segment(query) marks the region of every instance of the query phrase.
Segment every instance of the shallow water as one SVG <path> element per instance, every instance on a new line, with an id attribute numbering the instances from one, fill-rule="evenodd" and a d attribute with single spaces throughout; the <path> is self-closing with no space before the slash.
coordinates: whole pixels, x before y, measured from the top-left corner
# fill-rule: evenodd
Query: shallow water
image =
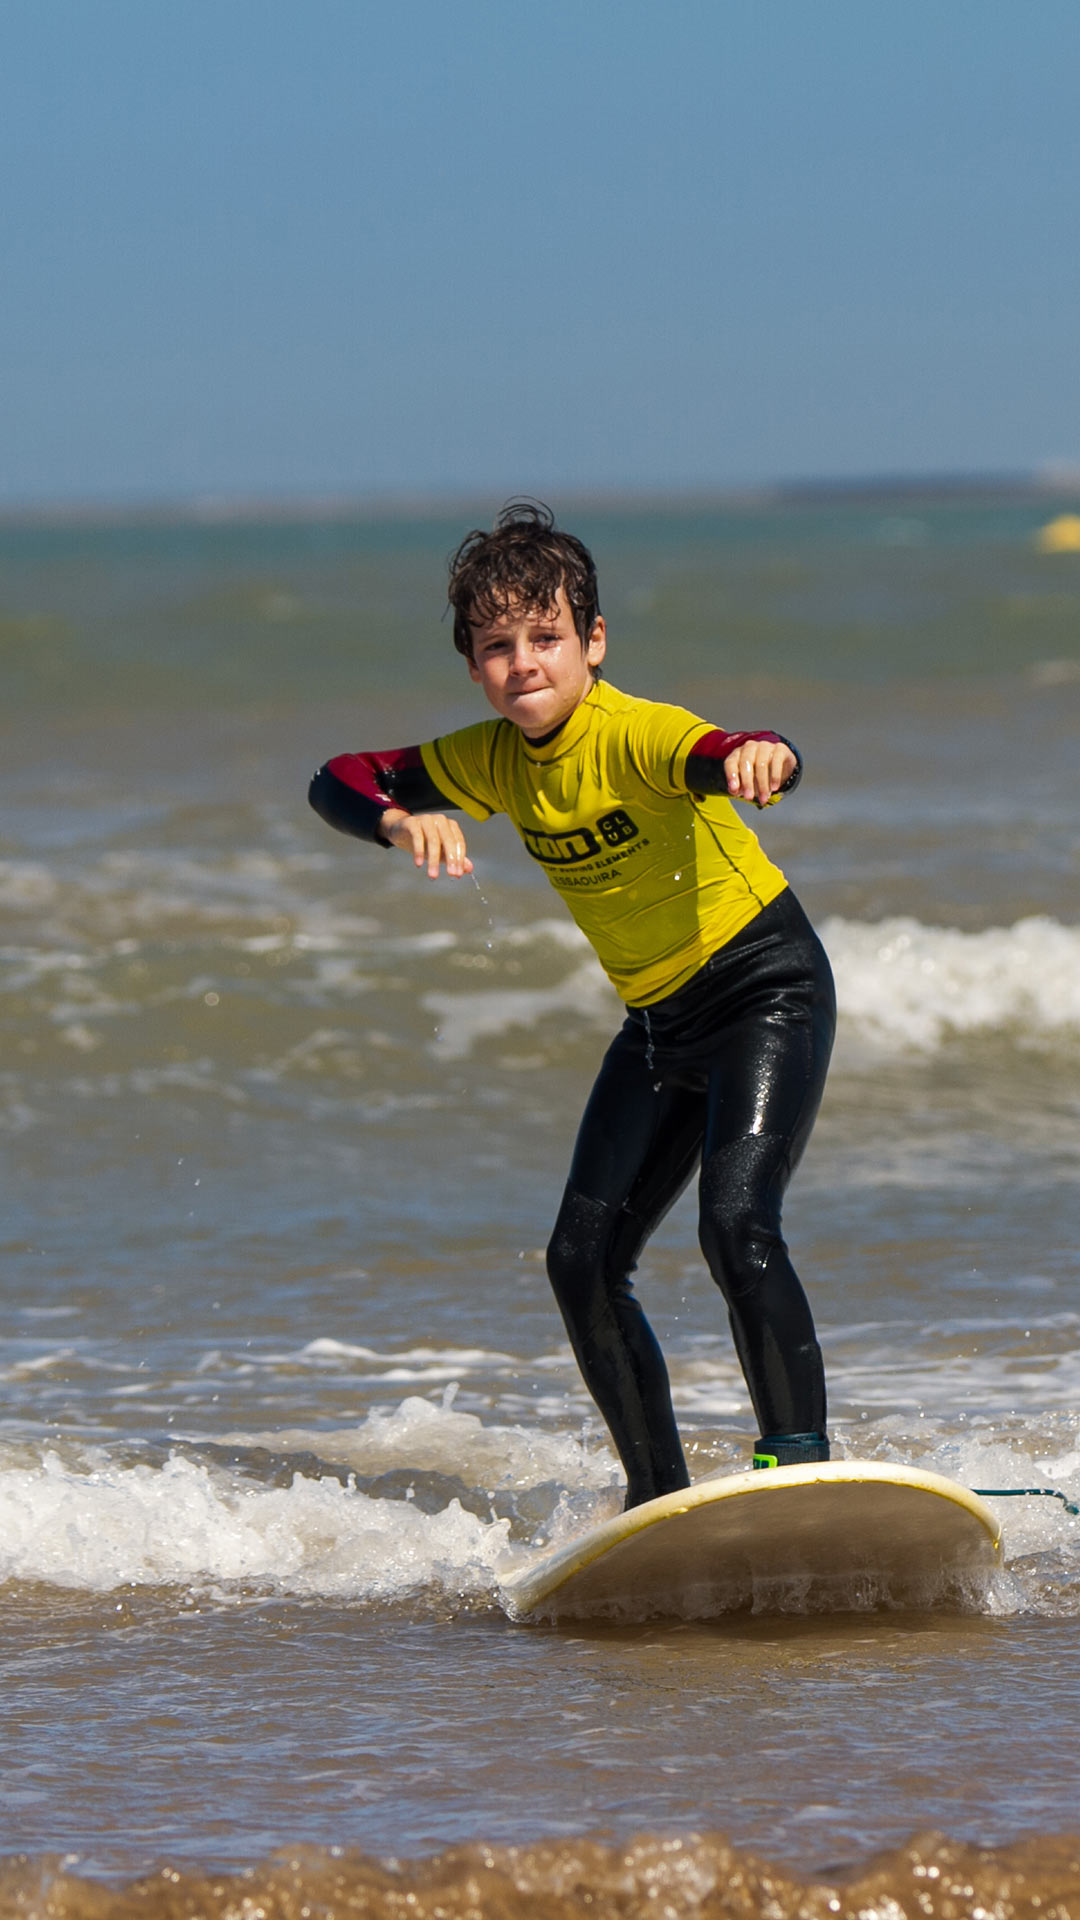
<path id="1" fill-rule="evenodd" d="M 872 1852 L 930 1827 L 978 1848 L 1076 1830 L 1080 1523 L 1053 1500 L 1001 1500 L 1007 1568 L 970 1614 L 761 1617 L 560 1631 L 510 1620 L 502 1581 L 530 1555 L 618 1508 L 620 1479 L 556 1324 L 541 1260 L 577 1117 L 619 1007 L 557 903 L 501 822 L 475 834 L 476 883 L 430 885 L 403 862 L 329 834 L 304 805 L 308 772 L 334 750 L 402 741 L 475 713 L 439 615 L 440 565 L 456 526 L 4 530 L 0 623 L 13 694 L 0 721 L 0 1142 L 5 1174 L 0 1530 L 6 1853 L 18 1854 L 0 1900 L 90 1913 L 101 1877 L 125 1883 L 164 1860 L 196 1881 L 154 1884 L 163 1911 L 225 1911 L 197 1876 L 253 1868 L 252 1900 L 401 1902 L 371 1861 L 541 1842 L 551 1911 L 589 1833 L 616 1848 L 588 1859 L 590 1904 L 630 1911 L 652 1882 L 619 1851 L 642 1833 L 680 1838 L 673 1904 L 717 1901 L 719 1835 L 800 1877 L 862 1872 Z M 901 514 L 871 508 L 584 524 L 602 566 L 614 683 L 681 699 L 724 724 L 773 724 L 802 744 L 808 779 L 760 828 L 822 931 L 837 973 L 842 1025 L 826 1106 L 788 1205 L 787 1230 L 823 1334 L 838 1453 L 918 1462 L 978 1487 L 1080 1486 L 1080 942 L 1076 906 L 1079 561 L 1032 554 L 1035 505 Z M 746 1464 L 751 1415 L 685 1201 L 650 1247 L 639 1288 L 667 1351 L 694 1474 Z M 1048 1902 L 1062 1866 L 1049 1848 L 1017 1867 L 984 1863 L 986 1911 L 1010 1911 L 1012 1879 Z M 927 1891 L 903 1854 L 862 1908 Z M 440 1868 L 443 1905 L 468 1904 L 472 1857 Z M 299 1881 L 265 1864 L 276 1848 L 310 1848 Z M 817 1911 L 818 1894 L 787 1882 L 776 1911 Z M 509 1912 L 529 1878 L 517 1855 L 497 1896 Z M 71 1856 L 59 1880 L 41 1880 L 43 1856 Z"/>

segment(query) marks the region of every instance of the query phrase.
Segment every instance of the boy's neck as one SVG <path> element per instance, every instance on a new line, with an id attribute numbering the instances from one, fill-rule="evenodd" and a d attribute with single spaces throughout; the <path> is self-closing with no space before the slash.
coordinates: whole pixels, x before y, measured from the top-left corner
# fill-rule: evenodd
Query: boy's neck
<path id="1" fill-rule="evenodd" d="M 528 740 L 530 745 L 536 747 L 542 747 L 554 740 L 567 724 L 567 719 L 564 719 L 547 732 L 540 736 L 528 735 L 523 736 Z"/>

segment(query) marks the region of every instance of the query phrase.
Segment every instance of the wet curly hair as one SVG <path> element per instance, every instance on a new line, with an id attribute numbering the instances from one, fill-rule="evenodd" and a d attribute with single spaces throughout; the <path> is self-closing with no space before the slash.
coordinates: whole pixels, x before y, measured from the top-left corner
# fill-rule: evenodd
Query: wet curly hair
<path id="1" fill-rule="evenodd" d="M 591 554 L 578 538 L 557 528 L 551 510 L 541 502 L 521 498 L 505 504 L 490 531 L 475 529 L 467 534 L 450 559 L 448 598 L 454 613 L 453 639 L 456 649 L 469 660 L 473 657 L 470 621 L 489 621 L 517 605 L 546 611 L 554 606 L 559 587 L 564 589 L 582 645 L 586 647 L 599 614 L 597 575 Z"/>

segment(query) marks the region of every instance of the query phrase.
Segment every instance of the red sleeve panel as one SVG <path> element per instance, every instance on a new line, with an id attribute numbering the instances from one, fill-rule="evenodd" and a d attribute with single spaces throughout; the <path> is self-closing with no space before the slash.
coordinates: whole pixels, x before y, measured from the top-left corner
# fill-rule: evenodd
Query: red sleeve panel
<path id="1" fill-rule="evenodd" d="M 407 812 L 445 809 L 455 804 L 440 792 L 426 771 L 419 746 L 384 751 L 336 755 L 314 775 L 309 790 L 309 802 L 320 817 L 337 830 L 385 846 L 389 844 L 378 830 L 382 815 L 390 806 Z"/>
<path id="2" fill-rule="evenodd" d="M 697 741 L 687 758 L 685 775 L 688 789 L 692 792 L 727 795 L 728 791 L 724 763 L 729 755 L 751 741 L 761 741 L 788 746 L 796 756 L 796 767 L 779 790 L 786 794 L 796 787 L 802 775 L 802 759 L 796 747 L 783 736 L 769 730 L 754 730 L 730 733 L 715 729 Z"/>

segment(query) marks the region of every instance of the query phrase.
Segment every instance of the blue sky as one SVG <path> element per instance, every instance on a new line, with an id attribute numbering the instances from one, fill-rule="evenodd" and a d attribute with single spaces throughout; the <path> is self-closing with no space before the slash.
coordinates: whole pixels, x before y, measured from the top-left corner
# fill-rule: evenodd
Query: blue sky
<path id="1" fill-rule="evenodd" d="M 0 503 L 152 500 L 211 495 L 402 495 L 730 487 L 796 478 L 1018 470 L 1080 459 L 1080 5 L 1068 0 L 494 0 L 182 0 L 5 0 L 0 12 Z"/>

